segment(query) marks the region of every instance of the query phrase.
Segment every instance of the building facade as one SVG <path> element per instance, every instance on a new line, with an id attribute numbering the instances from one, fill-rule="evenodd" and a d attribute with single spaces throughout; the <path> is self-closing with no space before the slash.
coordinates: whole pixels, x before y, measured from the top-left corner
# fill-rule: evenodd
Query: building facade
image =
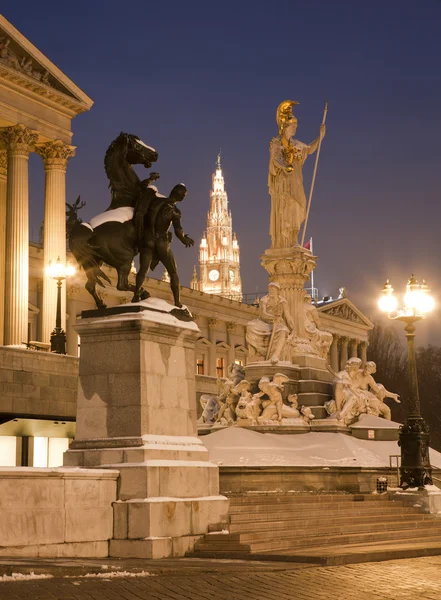
<path id="1" fill-rule="evenodd" d="M 237 238 L 232 228 L 232 215 L 228 205 L 228 200 L 219 153 L 217 161 L 217 167 L 212 177 L 212 189 L 210 193 L 210 206 L 207 217 L 207 227 L 200 242 L 199 255 L 199 280 L 195 268 L 190 287 L 209 294 L 214 294 L 240 301 L 242 300 L 242 286 L 240 272 L 240 251 Z"/>

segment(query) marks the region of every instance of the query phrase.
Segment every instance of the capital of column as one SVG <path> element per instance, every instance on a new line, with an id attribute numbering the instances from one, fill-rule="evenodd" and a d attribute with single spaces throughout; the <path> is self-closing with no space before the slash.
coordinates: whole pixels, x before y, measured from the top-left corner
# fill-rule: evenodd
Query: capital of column
<path id="1" fill-rule="evenodd" d="M 215 329 L 218 323 L 218 319 L 214 317 L 209 317 L 208 320 L 208 327 L 211 329 Z"/>
<path id="2" fill-rule="evenodd" d="M 19 156 L 28 157 L 29 153 L 33 150 L 38 137 L 37 132 L 33 131 L 21 124 L 5 128 L 0 132 L 0 136 L 7 146 L 7 152 L 12 155 Z"/>
<path id="3" fill-rule="evenodd" d="M 360 340 L 358 339 L 352 339 L 350 340 L 351 346 L 352 347 L 358 348 L 359 344 L 360 344 Z"/>
<path id="4" fill-rule="evenodd" d="M 70 299 L 76 299 L 80 290 L 80 286 L 75 284 L 72 284 L 67 286 L 67 298 Z"/>
<path id="5" fill-rule="evenodd" d="M 339 343 L 341 347 L 346 346 L 347 348 L 350 338 L 346 336 L 340 336 Z"/>
<path id="6" fill-rule="evenodd" d="M 232 322 L 227 322 L 226 325 L 227 331 L 230 332 L 234 332 L 236 330 L 237 324 L 238 323 Z"/>
<path id="7" fill-rule="evenodd" d="M 56 140 L 35 146 L 35 152 L 43 158 L 45 170 L 66 170 L 68 159 L 76 155 L 75 154 L 76 147 L 66 144 L 60 140 Z"/>
<path id="8" fill-rule="evenodd" d="M 0 178 L 4 180 L 7 176 L 7 152 L 5 151 L 0 151 Z"/>
<path id="9" fill-rule="evenodd" d="M 360 347 L 363 349 L 367 349 L 369 345 L 369 342 L 366 340 L 360 342 Z"/>

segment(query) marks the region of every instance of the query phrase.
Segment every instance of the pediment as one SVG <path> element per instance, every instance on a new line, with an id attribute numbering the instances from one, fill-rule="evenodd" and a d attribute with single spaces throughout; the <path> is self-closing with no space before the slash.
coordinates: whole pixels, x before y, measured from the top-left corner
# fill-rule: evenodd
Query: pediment
<path id="1" fill-rule="evenodd" d="M 223 341 L 220 341 L 216 343 L 216 347 L 219 348 L 226 349 L 224 350 L 229 350 L 230 348 L 230 347 L 227 343 Z"/>
<path id="2" fill-rule="evenodd" d="M 247 354 L 248 352 L 247 348 L 245 346 L 238 344 L 240 345 L 236 345 L 235 348 L 236 352 L 241 352 Z"/>
<path id="3" fill-rule="evenodd" d="M 208 340 L 208 339 L 204 337 L 200 337 L 199 339 L 198 337 L 197 343 L 205 346 L 208 347 L 212 345 L 212 342 Z"/>
<path id="4" fill-rule="evenodd" d="M 23 88 L 74 110 L 78 113 L 91 109 L 93 101 L 53 63 L 44 55 L 4 17 L 0 14 L 0 74 L 3 81 L 8 82 L 12 85 Z"/>
<path id="5" fill-rule="evenodd" d="M 338 300 L 323 304 L 322 306 L 317 306 L 318 310 L 323 313 L 330 316 L 336 317 L 342 320 L 347 321 L 369 327 L 370 329 L 374 326 L 370 319 L 359 310 L 354 303 L 347 298 L 343 298 Z"/>

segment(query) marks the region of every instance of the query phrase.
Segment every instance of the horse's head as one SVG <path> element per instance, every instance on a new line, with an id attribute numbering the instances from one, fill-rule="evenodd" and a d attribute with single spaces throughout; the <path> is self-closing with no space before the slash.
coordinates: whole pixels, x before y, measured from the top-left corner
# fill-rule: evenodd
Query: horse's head
<path id="1" fill-rule="evenodd" d="M 135 135 L 121 133 L 126 137 L 127 143 L 126 160 L 131 164 L 142 164 L 147 168 L 151 168 L 152 162 L 158 161 L 158 154 L 155 149 L 148 146 Z"/>

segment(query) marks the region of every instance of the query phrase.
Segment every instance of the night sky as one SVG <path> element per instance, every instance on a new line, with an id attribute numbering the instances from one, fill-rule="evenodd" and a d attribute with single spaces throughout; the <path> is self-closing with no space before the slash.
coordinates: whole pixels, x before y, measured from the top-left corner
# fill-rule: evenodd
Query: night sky
<path id="1" fill-rule="evenodd" d="M 184 182 L 190 190 L 182 208 L 184 229 L 197 241 L 193 250 L 174 242 L 183 285 L 189 285 L 192 267 L 198 260 L 198 244 L 206 222 L 212 173 L 219 148 L 233 220 L 241 250 L 241 269 L 244 292 L 264 291 L 268 277 L 258 258 L 268 246 L 270 199 L 267 190 L 269 140 L 276 134 L 275 110 L 282 99 L 297 99 L 298 139 L 309 143 L 318 135 L 325 99 L 329 99 L 328 132 L 323 144 L 307 236 L 313 235 L 314 253 L 320 257 L 315 275 L 320 295 L 338 295 L 338 287 L 347 286 L 350 298 L 371 318 L 377 318 L 376 298 L 387 276 L 400 292 L 411 272 L 427 281 L 441 303 L 440 202 L 441 178 L 441 34 L 441 2 L 437 0 L 308 1 L 274 2 L 254 0 L 131 2 L 108 0 L 64 2 L 22 0 L 3 8 L 3 15 L 95 101 L 92 111 L 74 118 L 73 129 L 77 154 L 68 167 L 68 202 L 79 196 L 88 203 L 80 214 L 84 220 L 106 209 L 110 200 L 102 161 L 108 145 L 122 130 L 135 134 L 159 151 L 160 192 L 167 194 L 175 183 Z M 31 224 L 34 239 L 43 216 L 44 173 L 40 157 L 30 156 Z M 439 311 L 418 328 L 418 343 L 441 343 L 441 320 Z M 305 188 L 309 187 L 315 157 L 309 157 L 304 170 Z"/>

